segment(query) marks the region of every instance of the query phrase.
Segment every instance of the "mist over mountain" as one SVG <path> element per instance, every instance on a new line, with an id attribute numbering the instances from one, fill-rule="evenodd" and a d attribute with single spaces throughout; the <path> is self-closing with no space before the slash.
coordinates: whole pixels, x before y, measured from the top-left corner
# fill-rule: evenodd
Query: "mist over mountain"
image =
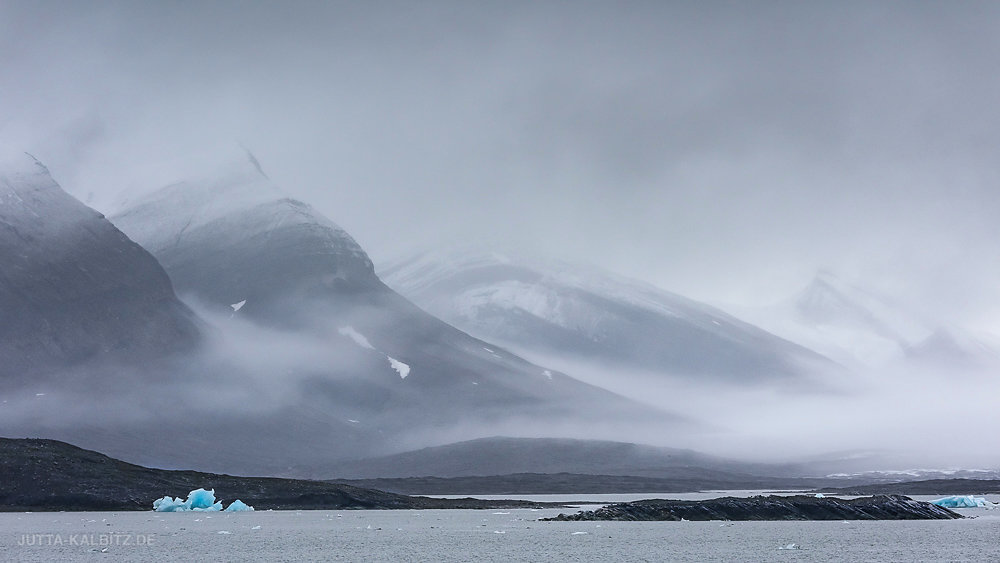
<path id="1" fill-rule="evenodd" d="M 383 284 L 374 271 L 371 260 L 350 235 L 306 203 L 292 199 L 271 183 L 258 166 L 244 162 L 209 179 L 176 183 L 135 200 L 111 218 L 117 225 L 156 256 L 174 281 L 180 295 L 217 324 L 220 335 L 216 353 L 238 355 L 237 365 L 255 375 L 249 379 L 266 388 L 280 387 L 314 408 L 336 425 L 346 425 L 372 438 L 368 448 L 337 449 L 331 456 L 353 456 L 503 432 L 532 435 L 623 435 L 631 425 L 648 426 L 665 439 L 691 423 L 524 360 L 500 347 L 468 335 L 421 310 Z M 315 455 L 301 464 L 318 463 Z"/>
<path id="2" fill-rule="evenodd" d="M 649 285 L 590 267 L 553 259 L 531 258 L 481 249 L 464 248 L 451 251 L 429 251 L 387 264 L 380 270 L 387 283 L 432 313 L 481 338 L 499 342 L 522 354 L 574 366 L 586 363 L 607 370 L 607 385 L 614 385 L 615 374 L 625 371 L 648 373 L 676 379 L 678 386 L 687 381 L 710 381 L 738 385 L 782 382 L 786 385 L 805 385 L 818 374 L 836 370 L 836 365 L 813 351 L 763 331 L 718 309 Z"/>
<path id="3" fill-rule="evenodd" d="M 895 365 L 922 366 L 932 369 L 968 370 L 1000 365 L 1000 351 L 989 337 L 977 335 L 961 327 L 952 326 L 861 283 L 847 281 L 833 272 L 823 269 L 799 292 L 772 306 L 740 308 L 740 313 L 779 335 L 820 352 L 855 369 L 869 369 Z"/>

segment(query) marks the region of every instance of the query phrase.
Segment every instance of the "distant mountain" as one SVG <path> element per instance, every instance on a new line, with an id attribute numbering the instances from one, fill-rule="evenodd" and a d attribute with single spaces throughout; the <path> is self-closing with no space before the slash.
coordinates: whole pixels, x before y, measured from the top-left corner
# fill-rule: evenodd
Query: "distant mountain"
<path id="1" fill-rule="evenodd" d="M 0 329 L 0 387 L 11 389 L 49 379 L 64 379 L 79 368 L 113 363 L 142 364 L 197 348 L 202 330 L 194 314 L 176 298 L 167 274 L 148 252 L 130 240 L 101 215 L 70 196 L 54 181 L 45 166 L 28 154 L 0 161 Z"/>
<path id="2" fill-rule="evenodd" d="M 896 362 L 926 363 L 965 367 L 987 365 L 1000 360 L 1000 354 L 995 346 L 960 329 L 946 326 L 938 321 L 915 312 L 888 296 L 842 279 L 830 271 L 820 270 L 804 289 L 789 299 L 770 307 L 743 310 L 742 314 L 775 333 L 816 350 L 844 364 L 856 367 L 884 366 Z"/>
<path id="3" fill-rule="evenodd" d="M 529 357 L 569 359 L 573 362 L 587 362 L 607 370 L 610 379 L 622 370 L 752 385 L 764 381 L 799 381 L 816 370 L 833 367 L 831 362 L 815 353 L 737 319 L 717 309 L 635 280 L 623 278 L 597 269 L 554 260 L 515 258 L 476 249 L 450 252 L 428 252 L 385 265 L 380 271 L 387 283 L 430 312 L 480 338 L 495 341 Z"/>
<path id="4" fill-rule="evenodd" d="M 751 476 L 791 475 L 790 467 L 775 465 L 749 463 L 701 454 L 694 451 L 615 441 L 538 438 L 488 437 L 379 457 L 340 463 L 326 469 L 330 474 L 339 478 L 465 477 L 490 475 L 535 474 L 554 474 L 563 473 L 647 477 L 665 479 L 703 479 L 718 482 L 748 481 Z"/>
<path id="5" fill-rule="evenodd" d="M 301 433 L 298 445 L 281 443 L 289 467 L 312 467 L 324 454 L 331 460 L 399 449 L 400 444 L 440 443 L 442 434 L 456 440 L 527 427 L 540 435 L 585 435 L 594 431 L 625 431 L 629 424 L 650 424 L 668 433 L 687 426 L 680 419 L 526 361 L 504 349 L 472 337 L 421 310 L 383 284 L 364 250 L 344 231 L 312 207 L 283 193 L 255 166 L 247 164 L 208 180 L 177 183 L 130 202 L 112 218 L 116 225 L 158 258 L 173 280 L 179 294 L 210 316 L 234 319 L 220 322 L 219 332 L 235 334 L 248 322 L 271 336 L 235 349 L 247 362 L 259 364 L 263 388 L 280 388 L 278 395 L 292 395 L 290 406 L 308 405 L 317 426 Z M 356 440 L 340 443 L 334 438 L 344 427 L 355 430 Z M 608 430 L 611 420 L 619 430 Z"/>

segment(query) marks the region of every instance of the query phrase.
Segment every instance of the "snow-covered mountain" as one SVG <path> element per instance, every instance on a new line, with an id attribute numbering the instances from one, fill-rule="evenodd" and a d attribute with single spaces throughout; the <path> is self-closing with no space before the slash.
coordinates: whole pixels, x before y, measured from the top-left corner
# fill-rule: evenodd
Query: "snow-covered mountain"
<path id="1" fill-rule="evenodd" d="M 126 237 L 105 218 L 69 195 L 53 180 L 45 166 L 29 155 L 18 155 L 0 161 L 0 351 L 0 384 L 8 388 L 45 379 L 66 377 L 70 369 L 106 362 L 142 363 L 195 349 L 200 337 L 200 327 L 193 313 L 176 298 L 167 274 L 150 254 Z"/>
<path id="2" fill-rule="evenodd" d="M 280 379 L 300 394 L 299 401 L 328 418 L 324 424 L 353 427 L 368 436 L 367 446 L 352 442 L 349 451 L 339 450 L 331 430 L 306 446 L 322 443 L 332 457 L 369 455 L 382 449 L 432 442 L 473 437 L 513 431 L 535 435 L 586 434 L 613 421 L 623 429 L 628 424 L 653 424 L 676 429 L 677 418 L 531 363 L 499 347 L 470 336 L 418 308 L 381 282 L 365 252 L 347 233 L 306 203 L 288 197 L 255 166 L 243 165 L 214 179 L 173 184 L 130 203 L 111 220 L 156 256 L 172 278 L 179 294 L 208 316 L 234 317 L 233 322 L 269 331 L 274 337 L 239 351 L 261 365 L 267 384 Z M 222 321 L 220 332 L 236 330 Z"/>
<path id="3" fill-rule="evenodd" d="M 846 365 L 858 368 L 886 366 L 895 363 L 908 362 L 970 367 L 996 362 L 1000 357 L 994 345 L 959 328 L 946 326 L 941 322 L 915 312 L 890 297 L 858 284 L 847 282 L 828 270 L 820 270 L 804 289 L 790 298 L 773 306 L 754 309 L 748 308 L 740 313 L 772 332 L 816 350 Z"/>
<path id="4" fill-rule="evenodd" d="M 481 338 L 497 341 L 528 357 L 571 358 L 607 368 L 610 379 L 621 369 L 689 378 L 746 384 L 764 381 L 796 380 L 816 369 L 833 367 L 829 361 L 810 351 L 741 321 L 717 309 L 646 284 L 592 268 L 548 259 L 526 259 L 473 248 L 452 251 L 423 253 L 387 265 L 380 270 L 387 283 L 430 312 Z"/>

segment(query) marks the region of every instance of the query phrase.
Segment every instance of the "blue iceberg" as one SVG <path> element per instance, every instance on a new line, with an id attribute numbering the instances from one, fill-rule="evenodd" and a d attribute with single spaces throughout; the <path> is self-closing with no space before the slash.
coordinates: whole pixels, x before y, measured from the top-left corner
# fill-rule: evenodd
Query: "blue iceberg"
<path id="1" fill-rule="evenodd" d="M 222 501 L 216 501 L 214 491 L 200 488 L 190 492 L 186 500 L 176 497 L 165 496 L 153 502 L 153 510 L 159 512 L 180 512 L 187 511 L 210 512 L 223 511 Z M 239 500 L 235 500 L 226 511 L 253 511 L 252 507 Z"/>
<path id="2" fill-rule="evenodd" d="M 972 495 L 963 496 L 959 495 L 946 497 L 932 501 L 932 504 L 946 508 L 994 508 L 996 505 L 983 497 L 976 497 Z"/>
<path id="3" fill-rule="evenodd" d="M 243 512 L 254 511 L 254 508 L 237 499 L 226 508 L 224 512 Z"/>

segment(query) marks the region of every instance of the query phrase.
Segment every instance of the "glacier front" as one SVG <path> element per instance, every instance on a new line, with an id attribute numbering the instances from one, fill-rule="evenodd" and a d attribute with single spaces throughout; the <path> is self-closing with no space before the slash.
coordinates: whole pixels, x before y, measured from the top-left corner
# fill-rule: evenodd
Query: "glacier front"
<path id="1" fill-rule="evenodd" d="M 983 497 L 976 497 L 972 495 L 959 495 L 957 496 L 950 496 L 932 501 L 932 504 L 946 508 L 986 508 L 991 509 L 995 508 L 1000 504 L 991 502 Z"/>

